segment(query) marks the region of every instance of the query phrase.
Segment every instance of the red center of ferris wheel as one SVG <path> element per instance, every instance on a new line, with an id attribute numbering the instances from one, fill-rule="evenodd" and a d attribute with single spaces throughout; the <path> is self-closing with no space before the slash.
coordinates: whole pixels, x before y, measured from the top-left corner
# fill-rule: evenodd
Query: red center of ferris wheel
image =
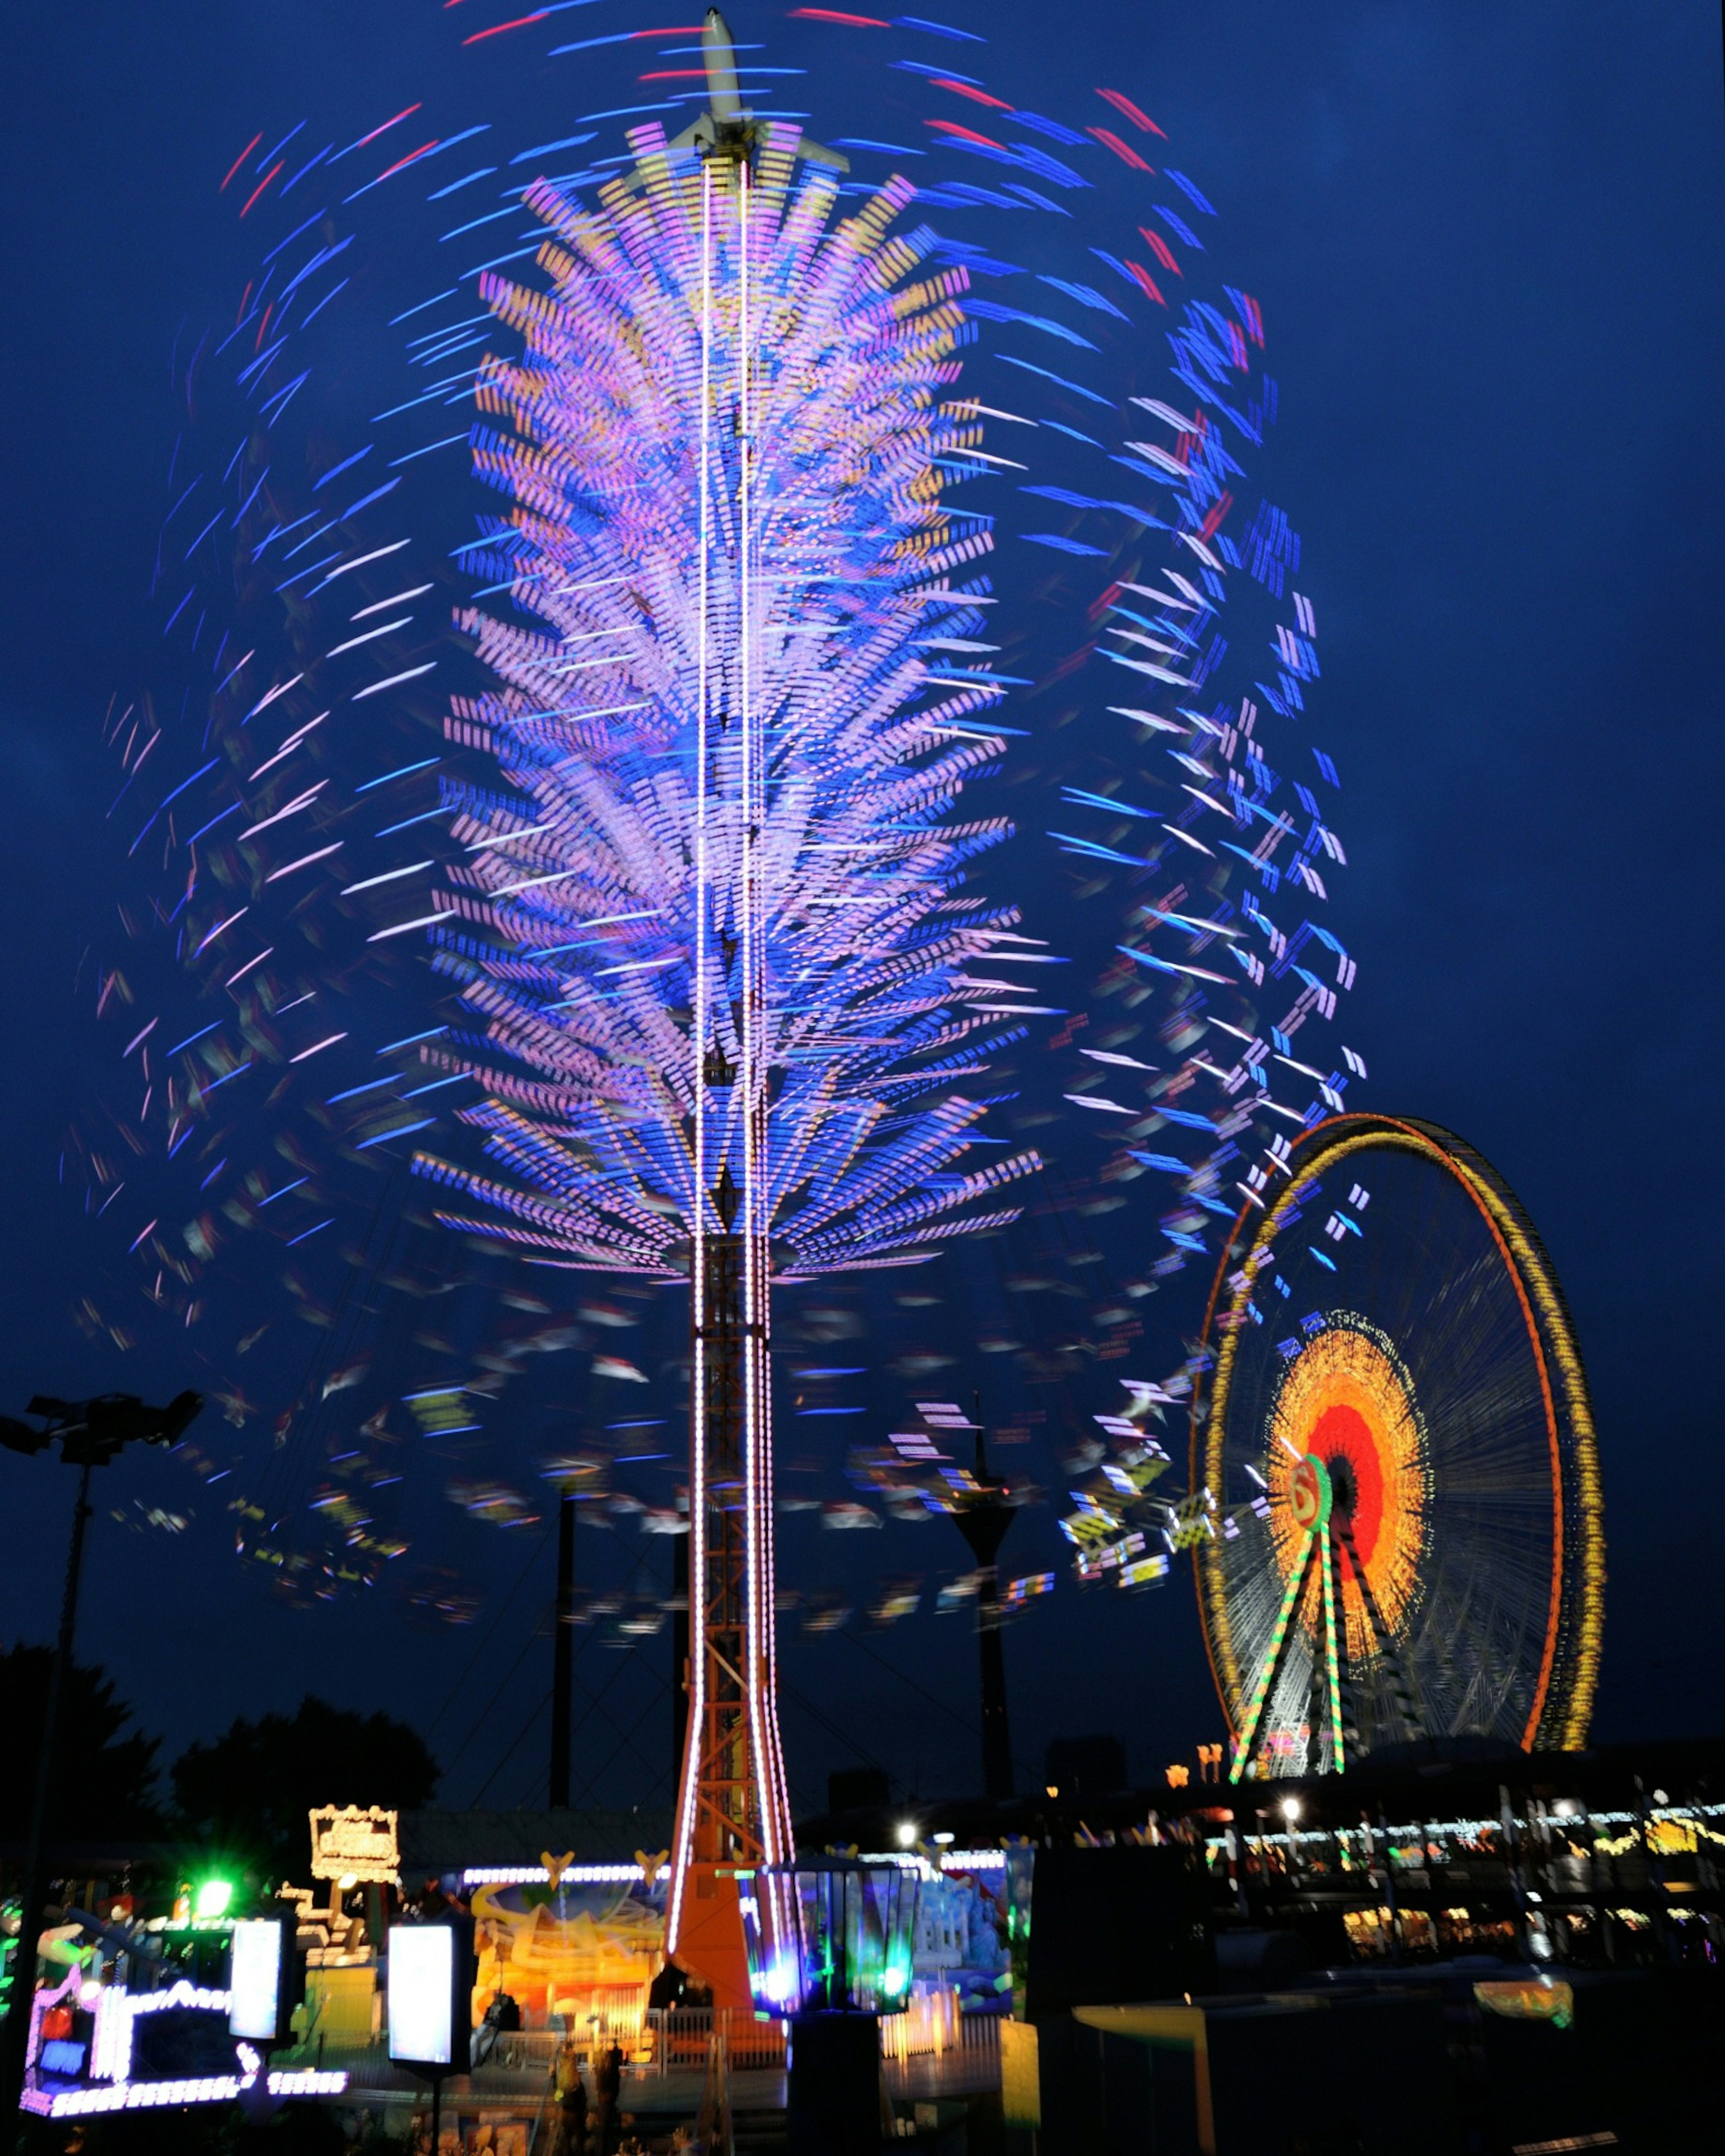
<path id="1" fill-rule="evenodd" d="M 1382 1453 L 1383 1436 L 1360 1409 L 1350 1402 L 1333 1402 L 1323 1407 L 1307 1441 L 1307 1451 L 1322 1460 L 1329 1469 L 1337 1509 L 1347 1514 L 1361 1559 L 1369 1565 L 1377 1548 L 1384 1509 L 1384 1479 Z"/>

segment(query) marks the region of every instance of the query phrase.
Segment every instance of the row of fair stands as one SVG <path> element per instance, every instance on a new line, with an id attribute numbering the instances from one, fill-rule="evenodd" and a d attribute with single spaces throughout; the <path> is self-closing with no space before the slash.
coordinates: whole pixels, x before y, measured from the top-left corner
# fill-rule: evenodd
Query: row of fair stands
<path id="1" fill-rule="evenodd" d="M 402 2069 L 434 2082 L 476 2063 L 544 2069 L 559 2047 L 592 2064 L 614 2050 L 638 2072 L 678 2072 L 706 2061 L 708 2017 L 655 1999 L 664 1964 L 665 1854 L 627 1846 L 659 1823 L 637 1815 L 399 1815 L 375 1807 L 328 1807 L 311 1815 L 311 1884 L 249 1897 L 220 1879 L 182 1886 L 170 1913 L 142 1920 L 123 1894 L 89 1908 L 64 1905 L 39 1941 L 23 2105 L 51 2118 L 234 2100 L 261 2112 L 296 2096 L 342 2097 L 357 2087 L 399 2087 Z M 1001 2006 L 1010 1985 L 1000 1852 L 977 1852 L 965 1864 L 935 1850 L 898 1861 L 928 1883 L 903 1909 L 901 1949 L 894 1949 L 896 2047 L 945 2048 L 957 2010 Z M 731 2047 L 739 2063 L 783 2064 L 785 1972 L 776 1946 L 763 1966 L 767 2025 L 743 2010 Z"/>
<path id="2" fill-rule="evenodd" d="M 1495 2133 L 1515 2107 L 1516 2138 L 1625 2130 L 1638 2098 L 1606 2071 L 1617 2058 L 1666 2056 L 1658 2087 L 1687 2103 L 1697 2059 L 1718 2036 L 1717 1969 L 1683 1951 L 1716 1901 L 1709 1850 L 1725 1822 L 1716 1804 L 1652 1804 L 1624 1818 L 1558 1808 L 1394 1827 L 1319 1818 L 1321 1792 L 1266 1803 L 1112 1840 L 1070 1835 L 964 1851 L 947 1832 L 875 1857 L 813 1859 L 737 1883 L 760 2035 L 797 2032 L 781 2098 L 794 2113 L 798 2061 L 809 2088 L 851 2091 L 843 2111 L 803 2119 L 805 2145 L 837 2152 L 878 2127 L 882 2060 L 890 2097 L 915 2083 L 919 2112 L 989 2085 L 1007 2147 L 1082 2150 L 1092 2108 L 1156 2120 L 1157 2147 L 1223 2152 L 1253 2146 L 1266 2122 L 1241 2109 L 1253 2092 L 1291 2083 L 1255 2071 L 1291 2044 L 1313 2064 L 1296 2106 L 1302 2130 L 1328 2132 L 1342 2115 L 1400 2109 L 1394 2091 L 1421 2088 L 1422 2138 L 1401 2119 L 1405 2148 L 1447 2148 L 1452 2129 Z M 147 1922 L 116 1905 L 62 1907 L 39 1945 L 24 2107 L 52 2118 L 223 2102 L 262 2113 L 294 2097 L 405 2103 L 457 2076 L 463 2124 L 484 2133 L 485 2092 L 511 2060 L 543 2091 L 555 2053 L 620 2053 L 641 2077 L 696 2063 L 672 2055 L 699 2018 L 650 2006 L 664 1960 L 665 1863 L 595 1843 L 588 1823 L 506 1814 L 488 1823 L 442 1815 L 434 1845 L 412 1821 L 351 1808 L 313 1815 L 312 1885 L 232 1907 L 206 1882 Z M 1584 1966 L 1568 1922 L 1585 1895 L 1635 1896 L 1635 1864 L 1658 1887 L 1659 1965 Z M 1444 1921 L 1493 1919 L 1507 1897 L 1514 1933 L 1488 1956 L 1484 1934 L 1429 1942 L 1413 1921 L 1439 1904 Z M 1386 1953 L 1363 1952 L 1353 1935 L 1361 1907 L 1387 1908 Z M 1456 2079 L 1448 2031 L 1466 2024 L 1479 2086 Z M 1301 1951 L 1319 1921 L 1347 1941 L 1340 1963 Z"/>
<path id="3" fill-rule="evenodd" d="M 63 1905 L 38 1943 L 24 2107 L 54 2118 L 190 2104 L 234 2102 L 264 2112 L 293 2097 L 352 2098 L 356 2088 L 398 2091 L 406 2075 L 432 2086 L 484 2062 L 545 2065 L 560 2046 L 592 2062 L 614 2049 L 640 2074 L 688 2068 L 707 2047 L 698 2015 L 653 2006 L 663 1967 L 666 1881 L 664 1854 L 624 1847 L 658 1823 L 634 1815 L 407 1815 L 372 1808 L 332 1807 L 311 1814 L 311 1884 L 249 1899 L 219 1880 L 183 1887 L 168 1915 L 140 1919 L 122 1895 L 90 1909 Z M 972 1866 L 902 1859 L 931 1890 L 904 1897 L 890 1962 L 900 2049 L 927 2035 L 936 2049 L 961 2007 L 999 2009 L 1010 1984 L 999 1852 L 978 1852 Z M 778 1937 L 760 1958 L 768 2025 L 737 2033 L 783 2062 L 787 1970 Z"/>

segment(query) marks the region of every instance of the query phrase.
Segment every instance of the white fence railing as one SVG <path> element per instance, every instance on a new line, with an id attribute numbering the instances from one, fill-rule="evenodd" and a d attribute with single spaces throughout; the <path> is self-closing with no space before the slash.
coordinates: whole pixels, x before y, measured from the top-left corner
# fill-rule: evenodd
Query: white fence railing
<path id="1" fill-rule="evenodd" d="M 662 2081 L 673 2075 L 706 2074 L 716 2035 L 722 2038 L 732 2071 L 783 2071 L 787 2064 L 787 2022 L 741 2010 L 679 2009 L 644 2011 L 634 2030 L 608 2029 L 598 2019 L 578 2024 L 571 2031 L 587 2075 L 614 2037 L 624 2055 L 624 2074 L 634 2081 Z M 916 1995 L 901 2013 L 881 2017 L 879 2025 L 882 2059 L 891 2074 L 910 2072 L 913 2079 L 998 2071 L 999 2019 L 993 2014 L 962 2012 L 955 1990 Z M 555 2030 L 499 2031 L 494 2045 L 487 2034 L 475 2031 L 475 2081 L 480 2089 L 523 2079 L 548 2086 L 563 2036 Z M 381 2041 L 369 2045 L 306 2048 L 303 2058 L 345 2068 L 355 2087 L 391 2087 L 398 2076 Z"/>
<path id="2" fill-rule="evenodd" d="M 652 2059 L 645 2071 L 660 2076 L 674 2071 L 706 2071 L 715 2035 L 723 2035 L 729 2066 L 733 2070 L 783 2069 L 786 2063 L 786 2023 L 781 2019 L 761 2020 L 750 2012 L 728 2009 L 670 2009 L 648 2012 L 643 2044 L 651 2042 Z"/>
<path id="3" fill-rule="evenodd" d="M 957 1991 L 947 1989 L 914 1996 L 901 2013 L 883 2016 L 880 2023 L 882 2056 L 901 2066 L 912 2057 L 938 2056 L 954 2051 L 999 2053 L 999 2018 L 993 2014 L 962 2013 Z"/>

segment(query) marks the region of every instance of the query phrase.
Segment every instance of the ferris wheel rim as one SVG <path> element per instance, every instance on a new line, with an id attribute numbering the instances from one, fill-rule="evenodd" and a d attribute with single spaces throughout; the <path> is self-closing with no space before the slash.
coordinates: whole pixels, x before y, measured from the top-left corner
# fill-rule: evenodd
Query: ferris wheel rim
<path id="1" fill-rule="evenodd" d="M 1193 1389 L 1189 1450 L 1191 1488 L 1221 1487 L 1229 1389 L 1241 1330 L 1235 1325 L 1217 1334 L 1219 1312 L 1244 1306 L 1250 1282 L 1231 1287 L 1250 1252 L 1271 1238 L 1300 1186 L 1352 1153 L 1377 1147 L 1422 1158 L 1457 1183 L 1483 1221 L 1516 1294 L 1539 1382 L 1549 1458 L 1553 1537 L 1549 1599 L 1533 1702 L 1520 1739 L 1521 1749 L 1531 1752 L 1552 1720 L 1545 1748 L 1574 1749 L 1584 1744 L 1598 1681 L 1604 1571 L 1602 1499 L 1594 1428 L 1579 1353 L 1559 1282 L 1525 1209 L 1491 1163 L 1456 1133 L 1421 1119 L 1358 1111 L 1326 1117 L 1296 1140 L 1285 1189 L 1271 1205 L 1242 1204 L 1221 1252 L 1205 1307 L 1202 1340 L 1215 1356 L 1208 1388 L 1201 1371 Z M 1228 1604 L 1231 1589 L 1214 1543 L 1195 1551 L 1194 1584 L 1207 1662 L 1234 1741 L 1251 1679 L 1233 1661 Z M 1575 1640 L 1559 1667 L 1571 1598 L 1575 1604 Z M 1558 1393 L 1568 1437 L 1558 1426 Z"/>

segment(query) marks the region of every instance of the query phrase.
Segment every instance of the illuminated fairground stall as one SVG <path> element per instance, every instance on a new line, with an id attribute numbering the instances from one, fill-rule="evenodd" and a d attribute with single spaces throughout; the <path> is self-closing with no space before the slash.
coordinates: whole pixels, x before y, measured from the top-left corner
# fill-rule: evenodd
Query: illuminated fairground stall
<path id="1" fill-rule="evenodd" d="M 39 1942 L 37 1980 L 30 2003 L 23 2109 L 54 2119 L 203 2104 L 271 2107 L 289 2098 L 335 2097 L 347 2087 L 346 2072 L 287 2055 L 295 2044 L 295 2014 L 305 1983 L 295 1916 L 280 1907 L 254 1916 L 230 1914 L 234 1888 L 227 1880 L 211 1876 L 179 1894 L 169 1915 L 134 1922 L 123 1915 L 65 1908 Z"/>

